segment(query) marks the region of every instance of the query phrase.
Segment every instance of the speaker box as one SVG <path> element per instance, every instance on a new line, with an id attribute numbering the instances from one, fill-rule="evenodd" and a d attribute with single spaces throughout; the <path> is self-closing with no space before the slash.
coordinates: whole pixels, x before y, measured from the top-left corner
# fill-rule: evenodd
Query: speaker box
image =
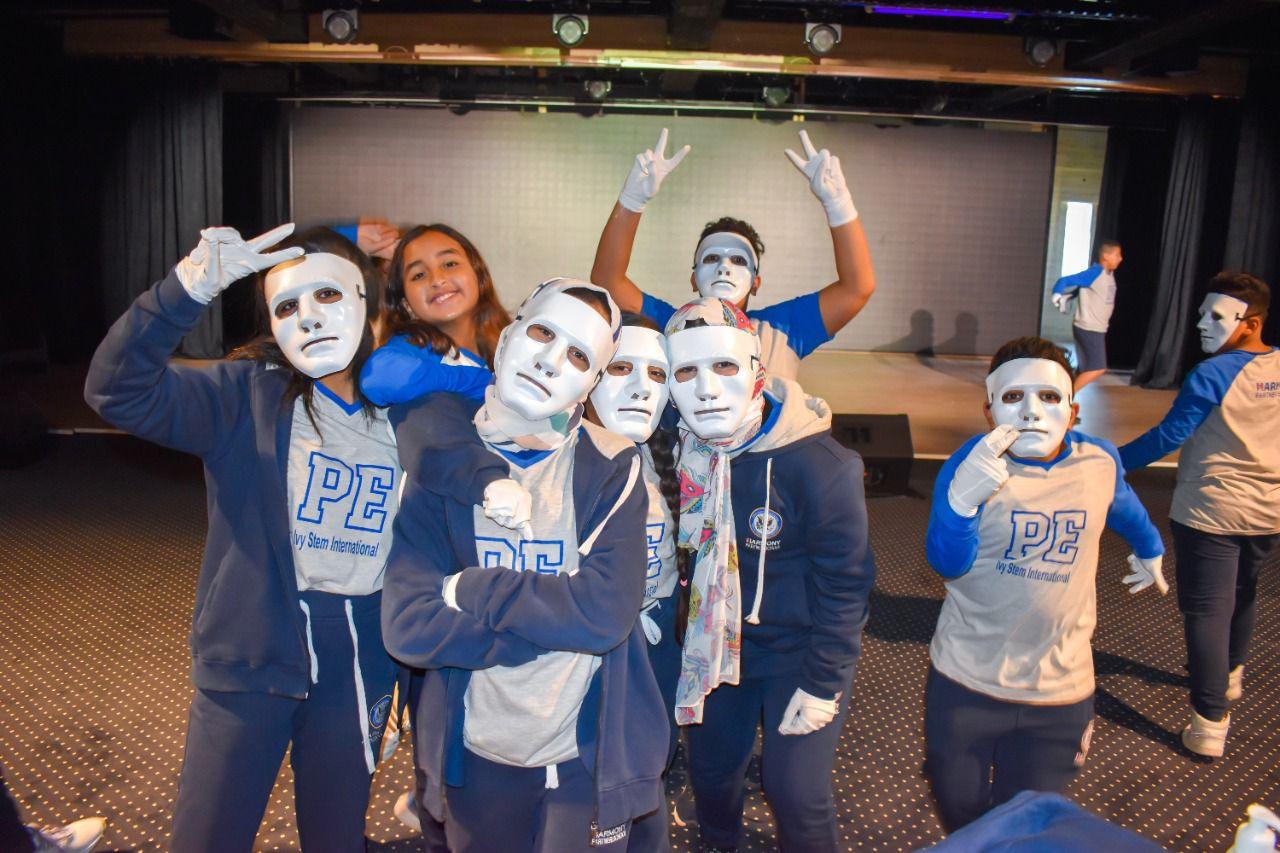
<path id="1" fill-rule="evenodd" d="M 886 496 L 907 494 L 914 455 L 908 416 L 904 414 L 835 414 L 832 423 L 832 435 L 839 443 L 861 454 L 865 467 L 864 484 L 867 496 Z"/>

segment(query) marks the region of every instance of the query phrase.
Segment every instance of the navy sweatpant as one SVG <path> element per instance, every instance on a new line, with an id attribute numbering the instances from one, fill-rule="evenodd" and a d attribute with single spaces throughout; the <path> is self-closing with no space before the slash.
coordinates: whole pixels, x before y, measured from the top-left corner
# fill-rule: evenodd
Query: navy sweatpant
<path id="1" fill-rule="evenodd" d="M 287 746 L 295 781 L 295 808 L 301 847 L 309 851 L 363 851 L 365 818 L 372 773 L 390 706 L 396 667 L 383 647 L 380 626 L 381 593 L 355 598 L 308 591 L 301 598 L 308 605 L 315 678 L 308 697 L 302 700 L 261 693 L 233 693 L 197 689 L 190 709 L 186 748 L 175 809 L 171 848 L 175 851 L 250 851 Z"/>
<path id="2" fill-rule="evenodd" d="M 925 730 L 926 744 L 926 772 L 944 828 L 950 833 L 1025 790 L 1061 793 L 1083 765 L 1092 731 L 1093 697 L 1068 705 L 1036 705 L 998 700 L 958 684 L 930 667 L 926 688 Z"/>
<path id="3" fill-rule="evenodd" d="M 34 844 L 19 816 L 16 803 L 9 793 L 2 774 L 0 774 L 0 851 L 7 853 L 27 853 L 34 850 Z"/>
<path id="4" fill-rule="evenodd" d="M 674 723 L 674 703 L 681 665 L 681 649 L 675 639 L 676 600 L 674 596 L 656 602 L 647 612 L 661 631 L 660 643 L 648 645 L 649 660 L 660 690 L 671 727 L 667 764 L 669 768 L 675 752 L 679 729 Z M 668 810 L 665 800 L 659 810 L 634 820 L 628 850 L 632 853 L 657 853 L 670 849 Z"/>
<path id="5" fill-rule="evenodd" d="M 1171 520 L 1170 525 L 1175 546 L 1178 605 L 1183 614 L 1191 689 L 1191 703 L 1196 712 L 1206 719 L 1220 721 L 1228 711 L 1226 691 L 1229 672 L 1246 661 L 1249 644 L 1256 620 L 1255 600 L 1258 577 L 1263 564 L 1280 545 L 1280 534 L 1250 536 L 1210 534 Z"/>
<path id="6" fill-rule="evenodd" d="M 761 757 L 763 792 L 778 825 L 779 845 L 782 851 L 834 851 L 839 850 L 831 781 L 835 751 L 848 710 L 850 686 L 846 684 L 837 718 L 821 729 L 808 735 L 779 735 L 778 726 L 799 682 L 798 672 L 763 679 L 743 679 L 740 685 L 721 684 L 706 697 L 702 724 L 684 727 L 689 756 L 689 770 L 702 842 L 713 847 L 735 848 L 740 844 L 745 793 L 745 776 L 759 724 L 764 732 Z"/>
<path id="7" fill-rule="evenodd" d="M 594 781 L 582 761 L 576 758 L 557 764 L 558 788 L 547 789 L 547 769 L 517 767 L 491 762 L 464 748 L 463 771 L 466 785 L 446 788 L 446 824 L 449 848 L 454 853 L 507 853 L 511 851 L 530 851 L 534 853 L 587 853 L 594 850 L 620 853 L 627 850 L 629 825 L 613 828 L 593 839 Z"/>
<path id="8" fill-rule="evenodd" d="M 417 809 L 425 853 L 450 853 L 448 846 L 444 822 L 435 818 L 426 807 L 423 794 L 426 783 L 425 774 L 418 759 L 420 749 L 418 740 L 420 727 L 415 724 L 410 730 L 414 768 L 414 797 Z M 417 709 L 424 681 L 424 671 L 416 669 L 409 669 L 407 679 L 402 679 L 401 684 L 407 683 L 407 701 L 410 719 L 417 721 Z"/>

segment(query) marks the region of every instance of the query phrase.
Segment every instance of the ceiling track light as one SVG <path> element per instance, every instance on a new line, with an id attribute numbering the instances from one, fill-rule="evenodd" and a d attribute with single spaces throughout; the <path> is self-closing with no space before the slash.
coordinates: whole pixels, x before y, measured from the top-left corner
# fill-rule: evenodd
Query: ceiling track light
<path id="1" fill-rule="evenodd" d="M 828 55 L 842 40 L 842 25 L 825 23 L 811 23 L 805 25 L 804 41 L 811 54 L 820 57 Z"/>
<path id="2" fill-rule="evenodd" d="M 589 20 L 587 15 L 567 14 L 552 14 L 552 32 L 564 47 L 571 48 L 578 46 L 586 37 L 589 27 Z"/>
<path id="3" fill-rule="evenodd" d="M 1024 41 L 1024 53 L 1029 62 L 1034 66 L 1042 68 L 1047 66 L 1058 54 L 1058 46 L 1054 40 L 1042 37 L 1029 36 Z"/>
<path id="4" fill-rule="evenodd" d="M 762 99 L 768 107 L 776 109 L 782 107 L 790 99 L 792 92 L 791 87 L 782 85 L 771 85 L 762 87 Z"/>
<path id="5" fill-rule="evenodd" d="M 608 96 L 611 91 L 612 85 L 611 81 L 600 79 L 591 79 L 583 81 L 583 89 L 585 94 L 591 99 L 595 101 L 602 101 Z"/>
<path id="6" fill-rule="evenodd" d="M 358 31 L 358 11 L 354 9 L 327 9 L 321 12 L 322 27 L 333 41 L 340 43 L 350 43 L 356 38 Z"/>

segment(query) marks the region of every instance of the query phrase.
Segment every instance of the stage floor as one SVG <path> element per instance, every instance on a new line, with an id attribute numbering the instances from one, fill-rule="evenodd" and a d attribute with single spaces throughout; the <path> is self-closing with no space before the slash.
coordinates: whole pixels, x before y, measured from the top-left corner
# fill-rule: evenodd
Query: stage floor
<path id="1" fill-rule="evenodd" d="M 0 660 L 0 765 L 27 819 L 44 825 L 96 814 L 110 819 L 102 849 L 161 850 L 166 844 L 190 697 L 187 637 L 205 524 L 204 489 L 198 463 L 126 437 L 59 437 L 48 459 L 0 477 Z M 1265 567 L 1258 597 L 1258 624 L 1243 700 L 1235 706 L 1227 756 L 1211 764 L 1194 759 L 1180 749 L 1177 734 L 1188 713 L 1182 631 L 1174 596 L 1130 595 L 1120 584 L 1127 547 L 1110 533 L 1104 538 L 1098 584 L 1097 725 L 1086 767 L 1068 794 L 1087 809 L 1175 850 L 1224 850 L 1250 802 L 1280 805 L 1280 729 L 1280 564 Z M 923 539 L 935 462 L 916 462 L 912 495 L 869 500 L 870 530 L 879 568 L 850 715 L 840 742 L 835 783 L 843 847 L 884 851 L 920 849 L 942 838 L 921 773 L 923 701 L 928 646 L 942 597 L 942 584 L 924 562 Z M 412 779 L 408 750 L 402 746 L 378 772 L 368 818 L 373 850 L 418 850 L 418 842 L 391 814 L 392 803 Z M 263 850 L 296 849 L 290 772 L 285 764 L 256 845 Z M 1166 535 L 1172 471 L 1140 471 L 1131 481 Z M 773 823 L 756 786 L 748 797 L 746 851 L 775 850 Z M 674 849 L 693 850 L 692 830 L 673 830 Z M 675 769 L 670 790 L 674 796 L 681 770 Z"/>

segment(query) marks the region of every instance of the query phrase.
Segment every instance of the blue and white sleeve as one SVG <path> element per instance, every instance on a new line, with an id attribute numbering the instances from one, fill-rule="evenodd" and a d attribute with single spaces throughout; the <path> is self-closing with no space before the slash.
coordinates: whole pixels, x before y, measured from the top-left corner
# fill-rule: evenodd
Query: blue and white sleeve
<path id="1" fill-rule="evenodd" d="M 979 530 L 982 508 L 972 517 L 961 516 L 950 507 L 947 494 L 956 470 L 982 436 L 978 435 L 971 438 L 944 463 L 935 481 L 926 540 L 926 556 L 931 567 L 945 579 L 954 579 L 967 573 L 975 561 L 979 546 Z"/>
<path id="2" fill-rule="evenodd" d="M 748 316 L 760 322 L 766 322 L 776 330 L 784 334 L 790 348 L 802 359 L 830 340 L 832 336 L 828 331 L 822 318 L 819 292 L 814 292 L 757 310 L 748 311 Z"/>
<path id="3" fill-rule="evenodd" d="M 346 238 L 353 244 L 358 245 L 358 222 L 339 223 L 330 226 L 332 230 Z"/>
<path id="4" fill-rule="evenodd" d="M 1100 264 L 1093 264 L 1087 269 L 1081 272 L 1059 278 L 1055 283 L 1051 293 L 1058 294 L 1070 293 L 1080 288 L 1091 286 L 1104 270 Z"/>
<path id="5" fill-rule="evenodd" d="M 396 336 L 384 346 L 374 351 L 366 361 L 361 371 L 359 379 L 361 392 L 375 405 L 386 406 L 410 402 L 433 392 L 442 391 L 456 393 L 474 400 L 483 399 L 485 389 L 492 380 L 492 373 L 487 368 L 462 365 L 445 364 L 440 356 L 429 347 L 418 347 L 403 336 Z"/>
<path id="6" fill-rule="evenodd" d="M 1118 451 L 1110 442 L 1090 436 L 1086 439 L 1106 451 L 1116 465 L 1114 494 L 1107 515 L 1106 526 L 1124 538 L 1138 557 L 1147 559 L 1162 555 L 1164 551 L 1164 545 L 1159 532 L 1136 493 L 1125 479 L 1125 470 Z"/>
<path id="7" fill-rule="evenodd" d="M 676 307 L 665 301 L 646 293 L 642 293 L 642 305 L 640 313 L 652 320 L 657 324 L 660 330 L 665 330 L 667 323 L 676 312 Z"/>
<path id="8" fill-rule="evenodd" d="M 1237 360 L 1222 358 L 1202 362 L 1187 376 L 1170 410 L 1157 426 L 1120 448 L 1119 457 L 1126 471 L 1133 471 L 1144 467 L 1178 449 L 1195 431 L 1221 401 L 1243 364 Z"/>

